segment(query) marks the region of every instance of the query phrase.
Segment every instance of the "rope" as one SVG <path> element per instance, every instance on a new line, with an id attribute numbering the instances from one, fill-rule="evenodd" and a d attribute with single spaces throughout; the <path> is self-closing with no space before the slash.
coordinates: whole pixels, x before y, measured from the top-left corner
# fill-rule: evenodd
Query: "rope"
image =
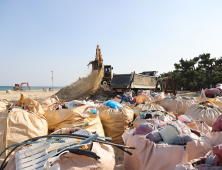
<path id="1" fill-rule="evenodd" d="M 178 111 L 182 110 L 183 108 L 183 101 L 182 100 L 177 100 L 176 109 Z M 182 103 L 182 108 L 180 109 L 179 110 L 177 106 L 178 106 L 179 101 Z"/>

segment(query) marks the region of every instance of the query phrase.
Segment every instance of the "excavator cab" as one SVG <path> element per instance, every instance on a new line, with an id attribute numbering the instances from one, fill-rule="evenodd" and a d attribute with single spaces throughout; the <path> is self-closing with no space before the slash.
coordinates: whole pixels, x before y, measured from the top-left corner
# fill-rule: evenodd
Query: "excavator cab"
<path id="1" fill-rule="evenodd" d="M 13 88 L 14 91 L 17 90 L 21 89 L 20 88 L 19 84 L 15 84 L 15 86 Z"/>
<path id="2" fill-rule="evenodd" d="M 112 78 L 112 71 L 113 67 L 110 65 L 104 65 L 104 74 L 103 78 L 101 82 L 101 84 L 104 84 L 106 82 L 109 86 Z"/>
<path id="3" fill-rule="evenodd" d="M 104 65 L 104 78 L 111 78 L 112 74 L 112 70 L 111 65 Z"/>

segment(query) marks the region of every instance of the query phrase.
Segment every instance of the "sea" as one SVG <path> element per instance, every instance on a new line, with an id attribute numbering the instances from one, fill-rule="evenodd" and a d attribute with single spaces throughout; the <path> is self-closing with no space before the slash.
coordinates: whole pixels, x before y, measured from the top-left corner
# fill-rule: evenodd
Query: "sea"
<path id="1" fill-rule="evenodd" d="M 51 87 L 49 86 L 30 86 L 30 90 L 43 90 L 43 88 L 46 89 L 52 88 L 52 85 Z M 12 90 L 13 92 L 13 87 L 15 86 L 0 86 L 0 91 Z M 28 90 L 28 89 L 27 85 L 23 85 L 22 88 L 24 90 Z M 54 87 L 53 85 L 53 89 L 60 89 L 64 87 L 54 86 L 56 87 Z"/>

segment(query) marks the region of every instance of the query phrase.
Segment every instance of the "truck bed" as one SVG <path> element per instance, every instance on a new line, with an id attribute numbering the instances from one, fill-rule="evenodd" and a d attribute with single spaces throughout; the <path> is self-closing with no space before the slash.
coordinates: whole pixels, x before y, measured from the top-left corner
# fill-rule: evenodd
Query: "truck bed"
<path id="1" fill-rule="evenodd" d="M 113 77 L 111 81 L 111 88 L 130 88 L 131 83 L 133 80 L 133 74 L 113 74 Z"/>
<path id="2" fill-rule="evenodd" d="M 155 77 L 151 76 L 149 76 L 141 74 L 132 73 L 130 74 L 114 74 L 111 83 L 111 88 L 128 89 L 155 89 L 156 81 Z"/>

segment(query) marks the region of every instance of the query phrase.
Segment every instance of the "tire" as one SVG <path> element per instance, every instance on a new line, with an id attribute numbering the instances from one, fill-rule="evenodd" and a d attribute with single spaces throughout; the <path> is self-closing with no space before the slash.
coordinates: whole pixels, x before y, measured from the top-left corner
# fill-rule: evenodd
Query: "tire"
<path id="1" fill-rule="evenodd" d="M 103 80 L 102 85 L 107 85 L 107 83 L 108 82 L 104 81 Z"/>

